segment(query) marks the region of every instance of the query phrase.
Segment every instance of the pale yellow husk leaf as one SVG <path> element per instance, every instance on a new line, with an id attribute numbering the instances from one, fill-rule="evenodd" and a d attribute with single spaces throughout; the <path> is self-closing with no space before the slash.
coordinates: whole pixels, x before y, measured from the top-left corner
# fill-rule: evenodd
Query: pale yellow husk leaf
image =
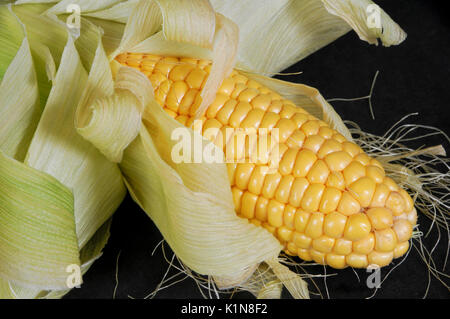
<path id="1" fill-rule="evenodd" d="M 374 3 L 368 0 L 342 0 L 332 1 L 310 0 L 248 0 L 244 2 L 237 0 L 210 0 L 216 10 L 231 19 L 240 27 L 240 37 L 238 59 L 238 66 L 246 70 L 267 75 L 272 75 L 281 71 L 335 40 L 354 28 L 363 40 L 373 43 L 375 38 L 380 37 L 385 45 L 397 44 L 404 40 L 405 33 L 381 10 L 382 23 L 384 28 L 384 32 L 369 29 L 366 24 L 368 14 L 366 10 L 367 6 Z"/>
<path id="2" fill-rule="evenodd" d="M 84 108 L 78 108 L 77 113 L 77 120 L 76 124 L 78 133 L 93 144 L 112 162 L 121 162 L 124 149 L 134 140 L 139 133 L 140 129 L 142 115 L 146 106 L 153 97 L 152 94 L 153 90 L 150 82 L 146 76 L 140 72 L 128 67 L 121 67 L 116 75 L 115 90 L 114 94 L 96 100 L 90 105 L 85 104 Z M 106 55 L 103 56 L 106 67 L 102 70 L 109 70 Z M 112 73 L 106 75 L 112 80 Z"/>
<path id="3" fill-rule="evenodd" d="M 75 111 L 79 102 L 83 99 L 88 76 L 82 65 L 72 39 L 69 37 L 62 59 L 61 65 L 57 73 L 48 101 L 28 152 L 26 160 L 26 164 L 45 172 L 55 177 L 64 184 L 73 189 L 75 200 L 75 215 L 79 245 L 83 247 L 96 230 L 111 216 L 122 200 L 125 194 L 120 173 L 116 165 L 110 162 L 105 158 L 89 143 L 84 140 L 76 131 L 74 125 Z"/>
<path id="4" fill-rule="evenodd" d="M 322 0 L 323 3 L 328 12 L 341 18 L 348 23 L 361 39 L 371 44 L 378 44 L 378 39 L 380 39 L 383 45 L 388 47 L 392 45 L 396 45 L 402 42 L 406 39 L 406 33 L 401 29 L 399 25 L 392 20 L 389 15 L 372 1 L 370 0 Z"/>
<path id="5" fill-rule="evenodd" d="M 105 20 L 118 22 L 122 23 L 126 23 L 134 7 L 135 7 L 139 0 L 130 0 L 128 1 L 120 2 L 116 4 L 111 7 L 105 9 L 92 12 L 83 13 L 83 15 L 97 18 Z"/>

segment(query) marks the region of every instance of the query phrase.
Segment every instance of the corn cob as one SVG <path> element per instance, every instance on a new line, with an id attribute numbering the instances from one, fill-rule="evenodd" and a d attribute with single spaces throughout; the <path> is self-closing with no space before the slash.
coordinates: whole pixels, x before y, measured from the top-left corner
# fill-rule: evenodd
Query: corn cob
<path id="1" fill-rule="evenodd" d="M 417 217 L 412 198 L 390 178 L 386 176 L 381 164 L 364 153 L 362 149 L 318 119 L 266 87 L 248 78 L 234 69 L 230 76 L 223 81 L 214 101 L 207 109 L 202 119 L 204 133 L 207 128 L 217 128 L 222 131 L 228 128 L 263 128 L 279 130 L 279 166 L 276 172 L 267 174 L 265 162 L 227 164 L 230 183 L 237 215 L 258 226 L 264 227 L 278 239 L 288 254 L 336 268 L 354 267 L 365 268 L 370 265 L 384 266 L 409 251 L 409 242 Z M 115 57 L 119 63 L 136 69 L 144 73 L 152 83 L 156 100 L 170 116 L 186 126 L 191 126 L 201 101 L 200 95 L 210 72 L 211 65 L 210 61 L 187 58 L 167 57 L 146 54 L 126 53 Z M 225 147 L 230 141 L 224 141 L 221 145 Z M 265 137 L 258 136 L 258 143 Z M 251 147 L 246 144 L 242 148 Z"/>

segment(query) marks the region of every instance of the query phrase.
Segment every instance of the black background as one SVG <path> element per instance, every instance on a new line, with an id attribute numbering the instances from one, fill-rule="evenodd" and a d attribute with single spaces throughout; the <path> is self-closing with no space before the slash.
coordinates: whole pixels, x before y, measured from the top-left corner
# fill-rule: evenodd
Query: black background
<path id="1" fill-rule="evenodd" d="M 284 80 L 302 83 L 318 88 L 326 99 L 362 97 L 368 94 L 375 72 L 380 71 L 372 99 L 376 120 L 371 119 L 368 100 L 331 103 L 343 119 L 357 122 L 363 130 L 381 135 L 404 115 L 415 112 L 420 114 L 409 119 L 409 123 L 437 126 L 449 134 L 450 66 L 450 31 L 449 14 L 439 1 L 421 0 L 376 1 L 408 34 L 406 41 L 399 46 L 388 48 L 372 46 L 359 40 L 356 34 L 352 32 L 286 70 L 286 72 L 304 72 L 300 75 L 280 76 Z M 72 290 L 65 298 L 112 298 L 115 285 L 116 262 L 119 252 L 117 298 L 143 298 L 154 290 L 164 275 L 168 265 L 159 248 L 152 257 L 152 251 L 162 238 L 158 230 L 142 210 L 128 196 L 113 218 L 111 237 L 101 257 L 84 277 L 84 283 L 81 288 Z M 427 268 L 414 249 L 406 260 L 394 270 L 374 298 L 422 298 L 427 290 L 428 280 Z M 352 269 L 336 270 L 327 267 L 326 272 L 338 274 L 327 279 L 329 298 L 366 298 L 374 293 L 364 285 L 368 274 L 365 270 L 355 270 L 360 278 L 360 282 Z M 203 298 L 192 279 L 188 279 L 159 292 L 155 298 Z M 432 277 L 427 298 L 450 298 L 449 290 Z M 441 269 L 449 239 L 444 235 L 433 257 Z M 449 143 L 442 137 L 432 137 L 415 146 L 442 144 L 450 151 Z M 320 266 L 307 266 L 307 271 L 312 274 L 323 274 L 324 268 Z M 316 282 L 325 298 L 327 294 L 323 279 L 317 277 Z M 422 240 L 429 248 L 434 244 L 436 237 L 432 235 Z M 419 216 L 422 229 L 428 229 L 429 221 L 423 216 Z M 247 293 L 237 293 L 234 298 L 253 297 Z M 391 267 L 383 268 L 382 275 L 386 274 Z M 166 245 L 166 252 L 171 255 L 170 250 Z M 444 272 L 448 274 L 448 265 Z"/>

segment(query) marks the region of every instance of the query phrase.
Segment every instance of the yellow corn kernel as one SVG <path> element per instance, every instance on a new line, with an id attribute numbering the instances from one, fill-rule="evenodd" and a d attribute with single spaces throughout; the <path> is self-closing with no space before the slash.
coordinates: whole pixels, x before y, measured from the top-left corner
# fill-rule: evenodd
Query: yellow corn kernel
<path id="1" fill-rule="evenodd" d="M 234 163 L 233 164 L 227 165 L 227 170 L 229 178 L 230 184 L 232 187 L 235 183 L 234 184 L 235 177 L 235 172 L 238 164 Z"/>
<path id="2" fill-rule="evenodd" d="M 207 74 L 205 71 L 199 68 L 194 68 L 189 74 L 186 78 L 186 82 L 189 86 L 191 88 L 195 89 L 199 89 L 201 88 L 204 81 L 206 80 Z"/>
<path id="3" fill-rule="evenodd" d="M 345 189 L 345 181 L 342 172 L 340 172 L 332 171 L 328 177 L 326 184 L 326 186 L 330 187 L 334 187 L 338 189 L 343 190 Z"/>
<path id="4" fill-rule="evenodd" d="M 310 255 L 312 259 L 313 260 L 317 263 L 323 265 L 324 265 L 326 260 L 325 261 L 326 254 L 313 249 L 310 249 Z"/>
<path id="5" fill-rule="evenodd" d="M 395 249 L 394 250 L 394 258 L 397 258 L 403 255 L 408 251 L 409 247 L 409 241 L 405 241 L 405 242 L 398 243 Z"/>
<path id="6" fill-rule="evenodd" d="M 400 189 L 399 188 L 395 182 L 389 177 L 385 177 L 383 181 L 383 185 L 384 183 L 391 191 L 396 192 Z"/>
<path id="7" fill-rule="evenodd" d="M 371 160 L 369 156 L 368 155 L 364 153 L 361 153 L 354 157 L 354 160 L 359 162 L 363 165 L 366 166 L 370 164 L 370 160 Z"/>
<path id="8" fill-rule="evenodd" d="M 386 201 L 386 207 L 390 209 L 396 217 L 397 216 L 398 216 L 405 212 L 405 202 L 403 198 L 400 193 L 393 191 L 389 194 L 389 195 Z"/>
<path id="9" fill-rule="evenodd" d="M 369 264 L 367 255 L 353 253 L 350 254 L 346 256 L 346 261 L 349 266 L 355 268 L 366 268 L 368 265 Z"/>
<path id="10" fill-rule="evenodd" d="M 304 113 L 296 113 L 291 119 L 295 122 L 298 129 L 300 129 L 304 123 L 306 123 L 309 119 L 308 120 L 308 115 Z M 306 134 L 305 135 L 306 137 Z"/>
<path id="11" fill-rule="evenodd" d="M 373 194 L 374 194 L 376 186 L 375 182 L 371 178 L 367 177 L 363 177 L 352 183 L 349 187 L 348 186 L 349 191 L 355 199 L 357 199 L 362 207 L 368 207 L 371 202 Z"/>
<path id="12" fill-rule="evenodd" d="M 175 82 L 176 81 L 184 81 L 188 75 L 195 67 L 194 65 L 187 63 L 186 64 L 182 64 L 174 66 L 172 70 L 170 71 L 169 75 L 169 79 L 170 79 Z"/>
<path id="13" fill-rule="evenodd" d="M 330 266 L 337 269 L 342 269 L 347 267 L 346 258 L 344 255 L 340 255 L 332 253 L 330 253 L 326 255 L 326 263 Z"/>
<path id="14" fill-rule="evenodd" d="M 259 196 L 257 201 L 255 211 L 255 216 L 259 221 L 263 222 L 267 221 L 267 213 L 269 200 L 261 196 Z"/>
<path id="15" fill-rule="evenodd" d="M 280 119 L 280 117 L 278 114 L 271 112 L 266 112 L 262 120 L 260 125 L 260 129 L 264 129 L 271 130 L 273 129 Z"/>
<path id="16" fill-rule="evenodd" d="M 296 125 L 295 124 L 292 120 L 284 118 L 281 118 L 278 122 L 275 127 L 276 128 L 278 129 L 279 139 L 280 143 L 285 143 L 292 134 L 296 129 Z"/>
<path id="17" fill-rule="evenodd" d="M 297 113 L 297 108 L 292 104 L 288 104 L 284 103 L 282 109 L 280 113 L 279 113 L 281 118 L 285 118 L 290 119 L 293 115 Z M 296 128 L 298 127 L 296 126 L 295 126 Z"/>
<path id="18" fill-rule="evenodd" d="M 356 156 L 360 153 L 362 152 L 361 148 L 357 145 L 351 142 L 347 141 L 346 141 L 342 143 L 343 150 L 348 153 L 351 157 L 355 157 Z"/>
<path id="19" fill-rule="evenodd" d="M 277 236 L 281 241 L 288 242 L 290 241 L 293 234 L 293 233 L 294 232 L 286 227 L 282 226 L 277 229 Z"/>
<path id="20" fill-rule="evenodd" d="M 315 162 L 316 162 L 317 158 L 316 154 L 312 151 L 307 149 L 302 149 L 297 155 L 296 161 L 294 166 L 293 175 L 296 177 L 305 177 Z"/>
<path id="21" fill-rule="evenodd" d="M 288 147 L 297 149 L 302 147 L 305 139 L 306 138 L 305 134 L 301 131 L 299 130 L 295 130 L 292 135 L 286 140 L 286 144 Z"/>
<path id="22" fill-rule="evenodd" d="M 408 220 L 402 219 L 394 221 L 393 229 L 396 235 L 399 242 L 403 242 L 408 240 L 411 238 L 412 234 L 412 226 L 411 224 Z"/>
<path id="23" fill-rule="evenodd" d="M 309 219 L 311 215 L 310 213 L 304 211 L 298 210 L 295 214 L 294 219 L 294 223 L 296 231 L 300 233 L 304 233 L 305 229 L 308 224 Z"/>
<path id="24" fill-rule="evenodd" d="M 305 235 L 314 239 L 320 237 L 322 234 L 324 215 L 321 213 L 312 213 L 310 217 L 307 225 L 305 229 Z"/>
<path id="25" fill-rule="evenodd" d="M 353 242 L 353 252 L 354 252 L 358 254 L 363 254 L 367 255 L 369 253 L 374 249 L 375 245 L 375 237 L 373 233 L 369 233 L 369 235 L 357 241 Z"/>
<path id="26" fill-rule="evenodd" d="M 327 126 L 322 126 L 319 130 L 319 135 L 328 140 L 329 138 L 330 140 L 335 133 L 335 131 L 334 130 Z"/>
<path id="27" fill-rule="evenodd" d="M 303 249 L 307 249 L 311 246 L 312 240 L 311 238 L 302 233 L 294 232 L 293 237 L 294 238 L 292 238 L 295 245 L 299 248 Z"/>
<path id="28" fill-rule="evenodd" d="M 268 171 L 267 167 L 263 166 L 256 166 L 254 170 L 253 171 L 248 183 L 248 190 L 253 193 L 256 194 L 260 194 L 262 191 L 266 175 Z"/>
<path id="29" fill-rule="evenodd" d="M 387 266 L 392 260 L 394 255 L 392 251 L 390 252 L 383 252 L 373 251 L 367 256 L 370 264 L 374 264 L 379 266 L 380 267 Z"/>
<path id="30" fill-rule="evenodd" d="M 340 151 L 342 151 L 342 144 L 332 139 L 327 139 L 322 145 L 319 151 L 318 152 L 318 157 L 322 159 L 323 158 L 329 154 L 334 153 Z M 320 135 L 320 136 L 324 137 L 321 135 Z"/>
<path id="31" fill-rule="evenodd" d="M 371 178 L 375 183 L 379 184 L 383 182 L 385 176 L 383 170 L 376 166 L 370 165 L 366 167 L 366 173 L 367 177 Z"/>
<path id="32" fill-rule="evenodd" d="M 371 229 L 371 225 L 369 220 L 365 214 L 361 213 L 357 213 L 352 215 L 348 217 L 347 223 L 344 232 L 344 238 L 349 240 L 356 241 L 362 239 L 368 235 Z"/>
<path id="33" fill-rule="evenodd" d="M 287 245 L 287 253 L 292 256 L 298 256 L 297 251 L 298 248 L 296 247 L 294 243 L 290 242 Z"/>
<path id="34" fill-rule="evenodd" d="M 268 222 L 271 226 L 276 227 L 281 227 L 283 224 L 283 214 L 285 206 L 285 205 L 275 200 L 270 200 L 268 206 Z"/>
<path id="35" fill-rule="evenodd" d="M 372 207 L 384 207 L 388 196 L 389 196 L 390 192 L 389 188 L 386 185 L 382 184 L 377 184 L 375 190 L 374 194 L 372 198 L 372 201 L 370 205 Z"/>
<path id="36" fill-rule="evenodd" d="M 337 212 L 333 212 L 331 213 L 326 215 L 324 219 L 323 229 L 325 234 L 330 237 L 336 238 L 340 238 L 343 235 L 344 231 L 347 221 L 347 217 Z"/>
<path id="37" fill-rule="evenodd" d="M 175 112 L 177 112 L 180 104 L 184 96 L 187 92 L 189 89 L 187 85 L 184 81 L 176 81 L 171 85 L 168 95 L 167 93 L 166 104 L 167 108 Z"/>
<path id="38" fill-rule="evenodd" d="M 328 253 L 332 251 L 335 241 L 335 239 L 327 236 L 323 236 L 323 235 L 318 238 L 314 239 L 312 242 L 312 247 L 316 250 L 324 253 Z"/>
<path id="39" fill-rule="evenodd" d="M 349 216 L 357 213 L 361 210 L 361 206 L 359 202 L 348 192 L 343 192 L 341 198 L 340 202 L 339 202 L 337 210 L 342 214 Z"/>
<path id="40" fill-rule="evenodd" d="M 289 197 L 289 204 L 295 207 L 299 207 L 302 199 L 307 188 L 308 188 L 309 184 L 308 180 L 305 178 L 295 178 L 291 188 L 291 191 Z"/>
<path id="41" fill-rule="evenodd" d="M 241 210 L 241 215 L 246 218 L 250 219 L 254 218 L 255 214 L 255 210 L 257 199 L 258 201 L 258 196 L 253 194 L 249 192 L 245 192 L 242 197 Z"/>
<path id="42" fill-rule="evenodd" d="M 403 197 L 404 203 L 404 210 L 405 212 L 409 212 L 413 210 L 414 208 L 414 202 L 410 195 L 403 189 L 400 189 L 399 192 L 402 197 Z"/>
<path id="43" fill-rule="evenodd" d="M 388 228 L 392 226 L 393 224 L 393 217 L 392 212 L 388 209 L 380 207 L 378 208 L 372 208 L 368 210 L 367 210 L 366 214 L 371 222 L 372 226 L 375 230 L 380 230 Z"/>
<path id="44" fill-rule="evenodd" d="M 301 204 L 302 209 L 309 212 L 315 212 L 318 210 L 321 198 L 324 191 L 326 187 L 322 184 L 310 184 L 310 185 L 306 190 L 302 199 Z"/>
<path id="45" fill-rule="evenodd" d="M 233 199 L 235 207 L 237 213 L 240 214 L 241 203 L 241 199 L 243 194 L 243 191 L 235 187 L 233 187 L 232 190 Z"/>
<path id="46" fill-rule="evenodd" d="M 325 184 L 326 181 L 330 172 L 327 166 L 323 160 L 317 160 L 311 168 L 307 176 L 308 179 L 310 183 L 316 183 Z"/>
<path id="47" fill-rule="evenodd" d="M 234 109 L 230 116 L 228 121 L 229 125 L 235 128 L 238 128 L 251 110 L 252 110 L 252 108 L 250 104 L 246 102 L 239 102 Z"/>
<path id="48" fill-rule="evenodd" d="M 311 256 L 310 251 L 309 249 L 303 249 L 299 248 L 297 251 L 298 256 L 302 259 L 306 261 L 311 261 L 313 260 Z"/>
<path id="49" fill-rule="evenodd" d="M 243 164 L 237 166 L 235 173 L 235 183 L 237 187 L 243 190 L 247 189 L 250 178 L 255 167 L 255 164 L 247 163 L 241 163 Z"/>
<path id="50" fill-rule="evenodd" d="M 360 163 L 356 161 L 352 161 L 343 171 L 344 178 L 347 185 L 351 184 L 355 181 L 365 176 L 365 167 Z"/>
<path id="51" fill-rule="evenodd" d="M 393 251 L 397 244 L 397 237 L 395 233 L 391 228 L 375 231 L 375 242 L 376 240 L 375 250 L 379 252 L 389 252 Z"/>
<path id="52" fill-rule="evenodd" d="M 286 204 L 288 203 L 290 193 L 293 183 L 295 179 L 292 175 L 285 175 L 287 176 L 283 176 L 276 192 L 275 197 L 279 202 Z"/>
<path id="53" fill-rule="evenodd" d="M 339 189 L 332 187 L 326 187 L 326 188 L 322 196 L 321 201 L 319 207 L 319 211 L 326 214 L 330 213 L 336 210 L 340 201 L 342 193 Z"/>
<path id="54" fill-rule="evenodd" d="M 334 253 L 341 255 L 347 255 L 351 253 L 352 253 L 352 241 L 347 240 L 343 238 L 337 238 L 333 250 Z"/>
<path id="55" fill-rule="evenodd" d="M 284 153 L 281 162 L 280 160 L 279 169 L 280 173 L 284 176 L 287 175 L 291 175 L 291 174 L 293 170 L 296 158 L 299 151 L 299 150 L 294 148 L 290 148 Z"/>
<path id="56" fill-rule="evenodd" d="M 290 205 L 286 205 L 283 214 L 283 223 L 287 228 L 292 230 L 295 229 L 294 219 L 295 219 L 296 208 Z"/>
<path id="57" fill-rule="evenodd" d="M 266 175 L 265 181 L 264 184 L 262 191 L 262 195 L 267 198 L 273 198 L 280 182 L 282 177 L 278 172 L 275 173 Z"/>
<path id="58" fill-rule="evenodd" d="M 324 159 L 326 163 L 331 171 L 341 171 L 343 170 L 351 163 L 352 159 L 350 155 L 347 152 L 343 151 L 337 151 L 326 155 Z"/>
<path id="59" fill-rule="evenodd" d="M 311 151 L 315 154 L 317 154 L 323 143 L 324 143 L 325 139 L 319 135 L 312 135 L 308 136 L 308 135 L 305 131 L 305 133 L 307 136 L 303 144 L 303 148 Z"/>
<path id="60" fill-rule="evenodd" d="M 317 121 L 309 121 L 307 122 L 301 126 L 301 130 L 305 133 L 306 136 L 314 135 L 318 134 L 320 127 L 319 122 Z"/>

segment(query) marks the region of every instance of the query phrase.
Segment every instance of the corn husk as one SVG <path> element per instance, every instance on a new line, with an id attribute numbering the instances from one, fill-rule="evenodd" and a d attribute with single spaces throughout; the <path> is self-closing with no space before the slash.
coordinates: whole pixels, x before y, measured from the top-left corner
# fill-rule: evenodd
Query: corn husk
<path id="1" fill-rule="evenodd" d="M 335 1 L 307 0 L 248 0 L 244 2 L 236 0 L 210 0 L 216 10 L 229 18 L 239 26 L 240 32 L 240 37 L 238 57 L 238 67 L 250 71 L 266 75 L 272 75 L 281 71 L 335 40 L 353 29 L 357 32 L 361 39 L 375 44 L 378 37 L 387 45 L 399 44 L 405 39 L 406 35 L 396 23 L 381 9 L 381 29 L 372 29 L 367 26 L 368 13 L 367 8 L 374 1 L 366 0 L 339 0 Z"/>
<path id="2" fill-rule="evenodd" d="M 0 179 L 2 184 L 1 209 L 2 228 L 0 232 L 0 297 L 5 298 L 17 298 L 60 297 L 69 291 L 67 266 L 76 265 L 84 273 L 100 255 L 109 235 L 110 217 L 122 200 L 125 190 L 119 168 L 109 161 L 93 146 L 78 135 L 73 124 L 75 111 L 78 103 L 86 94 L 88 78 L 94 70 L 89 68 L 97 48 L 102 46 L 100 29 L 85 21 L 86 30 L 75 42 L 57 17 L 41 15 L 46 6 L 33 6 L 0 6 L 0 13 L 9 19 L 10 27 L 16 18 L 15 29 L 11 27 L 10 34 L 22 36 L 22 43 L 8 69 L 3 71 L 3 80 L 0 86 L 0 113 L 7 122 L 2 123 L 0 151 L 1 155 Z M 48 30 L 43 27 L 42 22 L 48 24 Z M 52 42 L 45 33 L 53 35 Z M 42 36 L 42 41 L 36 40 Z"/>

